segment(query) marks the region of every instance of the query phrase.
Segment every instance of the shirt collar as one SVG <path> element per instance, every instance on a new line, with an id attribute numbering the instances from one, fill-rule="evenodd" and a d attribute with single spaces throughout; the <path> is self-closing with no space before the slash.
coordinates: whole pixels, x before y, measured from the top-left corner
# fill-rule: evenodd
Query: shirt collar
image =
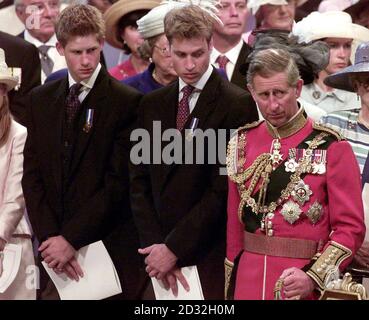
<path id="1" fill-rule="evenodd" d="M 36 46 L 36 47 L 40 47 L 42 45 L 46 45 L 52 47 L 56 47 L 57 39 L 55 33 L 53 35 L 46 43 L 44 43 L 34 37 L 30 34 L 28 30 L 25 30 L 24 33 L 24 39 L 29 42 Z"/>
<path id="2" fill-rule="evenodd" d="M 221 53 L 214 47 L 211 54 L 211 62 L 212 64 L 215 63 L 219 55 L 225 55 L 232 64 L 235 65 L 237 62 L 238 57 L 242 48 L 244 42 L 242 38 L 241 38 L 238 44 L 231 49 L 225 53 Z"/>
<path id="3" fill-rule="evenodd" d="M 344 102 L 346 97 L 346 92 L 342 90 L 336 89 L 331 90 L 333 91 L 326 92 L 321 89 L 315 82 L 312 83 L 313 87 L 313 91 L 318 91 L 320 94 L 319 99 L 316 100 L 320 101 L 323 100 L 325 97 L 330 95 L 333 96 L 342 102 Z"/>
<path id="4" fill-rule="evenodd" d="M 101 69 L 101 64 L 99 63 L 93 73 L 90 78 L 85 80 L 81 81 L 82 86 L 83 84 L 83 89 L 87 89 L 88 90 L 92 89 L 99 73 Z M 68 70 L 68 74 L 69 88 L 74 84 L 76 83 L 76 82 L 71 75 L 69 71 Z"/>
<path id="5" fill-rule="evenodd" d="M 199 81 L 194 84 L 190 85 L 194 87 L 195 87 L 196 90 L 199 91 L 203 90 L 212 73 L 213 69 L 212 65 L 210 63 L 206 71 L 199 80 Z M 180 78 L 179 79 L 179 91 L 181 91 L 187 84 Z"/>

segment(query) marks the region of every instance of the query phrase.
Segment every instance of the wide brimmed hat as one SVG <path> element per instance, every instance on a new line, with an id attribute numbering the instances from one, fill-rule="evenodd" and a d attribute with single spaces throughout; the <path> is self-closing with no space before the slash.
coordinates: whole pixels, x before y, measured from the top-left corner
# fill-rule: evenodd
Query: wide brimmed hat
<path id="1" fill-rule="evenodd" d="M 147 39 L 164 33 L 164 19 L 167 13 L 172 10 L 178 8 L 182 8 L 186 6 L 193 5 L 199 6 L 203 10 L 207 12 L 212 18 L 222 24 L 222 22 L 216 14 L 218 11 L 216 7 L 218 0 L 163 0 L 161 4 L 153 9 L 147 14 L 143 17 L 137 21 L 138 29 L 139 32 L 144 39 Z"/>
<path id="2" fill-rule="evenodd" d="M 286 5 L 289 3 L 285 0 L 248 0 L 247 2 L 247 6 L 249 10 L 250 9 L 252 14 L 255 15 L 259 8 L 263 5 L 269 4 L 274 5 Z M 298 0 L 297 3 L 297 7 L 300 6 L 306 2 L 308 0 Z"/>
<path id="3" fill-rule="evenodd" d="M 356 51 L 355 56 L 355 64 L 351 66 L 345 68 L 338 72 L 327 77 L 324 81 L 325 84 L 331 87 L 353 92 L 355 91 L 350 80 L 350 76 L 356 74 L 365 73 L 369 73 L 369 42 L 366 42 L 359 45 Z"/>
<path id="4" fill-rule="evenodd" d="M 6 84 L 7 88 L 8 91 L 12 90 L 18 83 L 18 77 L 12 76 L 12 74 L 5 61 L 5 54 L 4 50 L 0 48 L 0 83 L 2 83 Z"/>
<path id="5" fill-rule="evenodd" d="M 369 29 L 366 28 L 357 24 L 352 23 L 352 18 L 348 13 L 340 11 L 329 11 L 323 13 L 317 12 L 313 12 L 295 24 L 292 29 L 292 34 L 298 37 L 300 43 L 308 43 L 315 40 L 331 37 L 336 38 L 344 38 L 353 39 L 362 42 L 369 41 Z"/>
<path id="6" fill-rule="evenodd" d="M 104 17 L 106 25 L 106 39 L 108 43 L 117 48 L 121 49 L 123 44 L 118 27 L 119 20 L 125 15 L 131 12 L 138 10 L 150 10 L 159 5 L 162 0 L 120 0 L 115 3 L 105 12 Z"/>

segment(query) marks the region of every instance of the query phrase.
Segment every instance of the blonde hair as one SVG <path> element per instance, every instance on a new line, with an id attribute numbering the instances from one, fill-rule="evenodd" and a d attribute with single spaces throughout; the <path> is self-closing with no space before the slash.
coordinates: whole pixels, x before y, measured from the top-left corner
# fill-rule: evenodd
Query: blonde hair
<path id="1" fill-rule="evenodd" d="M 77 5 L 71 5 L 69 6 L 61 12 L 55 26 L 55 31 L 57 39 L 64 48 L 72 36 L 79 36 L 83 37 L 91 35 L 96 35 L 99 41 L 105 38 L 105 23 L 102 15 L 100 11 L 93 6 L 87 5 L 75 4 Z"/>
<path id="2" fill-rule="evenodd" d="M 2 105 L 0 105 L 0 146 L 4 145 L 6 142 L 8 138 L 10 130 L 11 124 L 11 116 L 9 108 L 9 101 L 7 95 L 5 94 Z M 5 86 L 5 84 L 0 83 L 0 86 Z"/>
<path id="3" fill-rule="evenodd" d="M 213 31 L 213 26 L 215 22 L 214 18 L 209 14 L 198 6 L 194 5 L 190 5 L 182 8 L 173 9 L 165 16 L 164 23 L 164 29 L 167 38 L 170 44 L 173 38 L 185 39 L 196 38 L 205 38 L 208 43 L 209 43 L 212 37 Z"/>
<path id="4" fill-rule="evenodd" d="M 247 74 L 247 83 L 253 87 L 253 78 L 257 75 L 264 77 L 269 77 L 274 75 L 277 73 L 286 72 L 288 85 L 291 87 L 295 87 L 300 77 L 299 71 L 295 61 L 288 51 L 281 49 L 267 49 L 256 52 L 252 57 L 249 66 Z"/>

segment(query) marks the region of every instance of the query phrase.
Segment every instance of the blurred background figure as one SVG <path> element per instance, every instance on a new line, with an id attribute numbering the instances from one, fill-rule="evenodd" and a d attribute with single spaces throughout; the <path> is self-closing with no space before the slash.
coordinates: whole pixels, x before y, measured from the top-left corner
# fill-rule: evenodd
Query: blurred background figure
<path id="1" fill-rule="evenodd" d="M 12 74 L 18 77 L 19 81 L 16 87 L 8 93 L 10 104 L 10 109 L 14 119 L 21 124 L 26 126 L 26 118 L 27 112 L 26 107 L 28 99 L 27 95 L 33 88 L 41 84 L 41 66 L 39 57 L 39 53 L 36 47 L 28 42 L 20 38 L 0 31 L 0 48 L 7 53 L 6 62 Z"/>
<path id="2" fill-rule="evenodd" d="M 346 9 L 345 11 L 350 14 L 354 22 L 367 28 L 369 28 L 369 0 L 360 0 Z"/>
<path id="3" fill-rule="evenodd" d="M 286 30 L 291 31 L 293 23 L 295 18 L 296 8 L 300 6 L 306 2 L 306 0 L 248 0 L 247 3 L 247 7 L 255 17 L 256 21 L 256 28 L 251 32 L 245 34 L 244 37 L 245 41 L 251 45 L 253 44 L 254 38 L 255 33 L 259 30 L 267 30 L 271 29 Z"/>
<path id="4" fill-rule="evenodd" d="M 119 49 L 123 49 L 124 53 L 130 57 L 122 63 L 110 69 L 109 73 L 118 80 L 122 80 L 142 72 L 146 69 L 149 63 L 148 60 L 142 59 L 138 51 L 138 47 L 144 42 L 137 29 L 137 25 L 136 21 L 149 12 L 149 10 L 160 4 L 160 0 L 120 0 L 114 4 L 105 12 L 104 17 L 106 24 L 106 41 L 112 46 Z"/>
<path id="5" fill-rule="evenodd" d="M 332 113 L 322 118 L 322 122 L 332 127 L 341 133 L 345 137 L 352 147 L 359 165 L 363 180 L 363 187 L 365 186 L 365 182 L 369 182 L 368 172 L 364 172 L 365 162 L 368 166 L 369 157 L 368 155 L 369 149 L 369 41 L 360 45 L 356 51 L 355 60 L 355 64 L 327 77 L 324 82 L 331 87 L 337 88 L 353 92 L 360 96 L 361 107 L 353 110 L 345 110 Z M 369 212 L 366 212 L 366 222 L 367 232 L 365 240 L 362 246 L 358 251 L 354 259 L 355 263 L 361 268 L 369 269 Z M 364 207 L 368 208 L 369 204 L 369 198 L 363 198 L 364 203 Z"/>
<path id="6" fill-rule="evenodd" d="M 150 61 L 150 65 L 143 73 L 127 79 L 123 82 L 135 88 L 143 93 L 147 93 L 167 85 L 171 83 L 177 79 L 177 75 L 173 67 L 169 45 L 169 43 L 164 33 L 164 20 L 165 16 L 171 9 L 177 5 L 180 6 L 180 4 L 166 2 L 153 9 L 146 15 L 137 21 L 138 26 L 138 30 L 144 40 L 143 44 L 140 46 L 139 51 L 143 58 Z"/>
<path id="7" fill-rule="evenodd" d="M 318 40 L 324 40 L 330 47 L 330 60 L 328 66 L 318 74 L 318 76 L 312 84 L 304 85 L 301 96 L 304 100 L 319 107 L 328 113 L 340 110 L 349 109 L 354 109 L 360 107 L 360 103 L 354 93 L 329 87 L 324 81 L 326 77 L 347 67 L 350 63 L 350 59 L 352 48 L 358 43 L 365 41 L 369 41 L 369 30 L 359 25 L 353 23 L 349 14 L 341 11 L 329 11 L 324 13 L 314 12 L 295 24 L 293 28 L 292 33 L 299 38 L 299 43 L 307 43 Z"/>
<path id="8" fill-rule="evenodd" d="M 55 23 L 56 19 L 60 12 L 60 0 L 15 0 L 16 13 L 23 23 L 26 29 L 18 36 L 38 47 L 41 64 L 41 81 L 43 84 L 49 74 L 61 69 L 66 68 L 65 58 L 57 53 L 56 46 Z"/>
<path id="9" fill-rule="evenodd" d="M 247 90 L 246 78 L 239 72 L 239 67 L 246 59 L 251 50 L 251 47 L 243 41 L 242 36 L 245 30 L 249 12 L 246 5 L 247 1 L 245 0 L 221 0 L 217 7 L 218 11 L 217 15 L 223 24 L 218 23 L 214 26 L 213 43 L 214 47 L 211 56 L 211 63 L 216 67 L 222 69 L 226 72 L 228 80 L 237 85 L 242 89 Z"/>
<path id="10" fill-rule="evenodd" d="M 16 86 L 18 82 L 18 78 L 12 76 L 6 64 L 4 50 L 0 48 L 0 252 L 3 256 L 3 250 L 7 244 L 13 244 L 20 245 L 22 250 L 20 266 L 15 279 L 7 289 L 2 293 L 0 293 L 0 300 L 31 299 L 36 299 L 36 283 L 32 289 L 29 279 L 27 280 L 30 270 L 28 268 L 34 266 L 34 261 L 31 237 L 31 232 L 24 215 L 25 211 L 25 203 L 22 190 L 21 181 L 23 174 L 23 151 L 27 133 L 27 129 L 14 121 L 10 115 L 9 104 L 7 93 Z M 2 265 L 3 257 L 0 257 L 0 277 L 3 270 Z"/>

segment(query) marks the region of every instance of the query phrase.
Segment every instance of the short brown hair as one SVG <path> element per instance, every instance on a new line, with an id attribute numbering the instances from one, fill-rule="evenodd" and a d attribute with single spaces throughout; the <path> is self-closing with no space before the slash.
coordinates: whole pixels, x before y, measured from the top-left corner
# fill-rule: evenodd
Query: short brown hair
<path id="1" fill-rule="evenodd" d="M 292 87 L 296 86 L 298 81 L 300 77 L 299 71 L 295 61 L 288 51 L 281 49 L 267 49 L 256 52 L 253 56 L 252 55 L 247 74 L 247 83 L 252 86 L 253 84 L 253 78 L 257 75 L 264 77 L 269 77 L 274 75 L 277 73 L 286 72 L 287 76 L 288 85 Z"/>
<path id="2" fill-rule="evenodd" d="M 212 16 L 198 6 L 194 5 L 190 5 L 182 8 L 172 9 L 174 10 L 169 11 L 164 20 L 164 29 L 167 38 L 170 44 L 173 38 L 185 39 L 196 38 L 205 38 L 209 44 L 212 37 L 213 31 L 213 27 L 215 20 Z"/>
<path id="3" fill-rule="evenodd" d="M 69 6 L 61 12 L 55 26 L 55 31 L 57 39 L 63 47 L 65 47 L 70 38 L 76 36 L 80 36 L 82 37 L 92 35 L 96 35 L 99 41 L 105 38 L 105 23 L 102 16 L 101 12 L 93 6 L 87 5 L 75 4 L 77 5 L 71 5 Z"/>

